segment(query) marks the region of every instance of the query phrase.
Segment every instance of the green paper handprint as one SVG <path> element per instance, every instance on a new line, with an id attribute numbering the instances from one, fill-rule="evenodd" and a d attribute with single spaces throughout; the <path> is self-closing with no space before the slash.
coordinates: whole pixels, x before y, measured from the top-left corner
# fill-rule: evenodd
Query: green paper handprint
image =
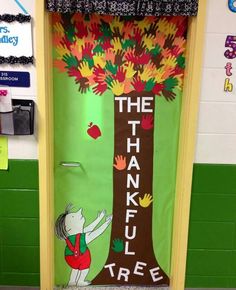
<path id="1" fill-rule="evenodd" d="M 95 54 L 98 53 L 104 53 L 104 51 L 101 45 L 97 45 L 94 49 L 93 51 Z"/>
<path id="2" fill-rule="evenodd" d="M 71 54 L 65 54 L 63 57 L 63 61 L 67 64 L 66 68 L 77 67 L 78 67 L 78 63 L 79 65 L 77 58 Z"/>
<path id="3" fill-rule="evenodd" d="M 114 239 L 113 241 L 113 245 L 112 250 L 117 253 L 120 253 L 124 251 L 124 241 L 121 239 Z"/>
<path id="4" fill-rule="evenodd" d="M 154 89 L 155 84 L 155 80 L 156 79 L 152 78 L 148 80 L 145 87 L 145 90 L 148 92 L 152 91 L 153 87 Z"/>
<path id="5" fill-rule="evenodd" d="M 113 65 L 111 61 L 107 61 L 106 64 L 105 68 L 109 71 L 114 75 L 117 73 L 118 67 L 117 65 Z"/>

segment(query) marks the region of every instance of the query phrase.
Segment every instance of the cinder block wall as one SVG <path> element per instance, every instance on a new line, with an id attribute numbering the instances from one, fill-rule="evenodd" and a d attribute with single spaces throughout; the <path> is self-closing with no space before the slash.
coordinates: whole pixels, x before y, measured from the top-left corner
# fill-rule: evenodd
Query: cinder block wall
<path id="1" fill-rule="evenodd" d="M 39 285 L 39 202 L 38 179 L 38 162 L 35 160 L 11 160 L 9 163 L 9 171 L 0 171 L 0 246 L 0 285 Z"/>
<path id="2" fill-rule="evenodd" d="M 194 168 L 192 193 L 189 240 L 188 251 L 187 268 L 186 287 L 213 288 L 236 288 L 236 165 L 195 164 Z"/>

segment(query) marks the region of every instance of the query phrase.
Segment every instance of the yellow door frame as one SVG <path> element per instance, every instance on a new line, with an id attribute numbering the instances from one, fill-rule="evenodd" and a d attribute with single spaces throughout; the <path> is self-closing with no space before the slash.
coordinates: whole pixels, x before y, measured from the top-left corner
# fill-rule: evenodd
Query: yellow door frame
<path id="1" fill-rule="evenodd" d="M 189 21 L 187 52 L 187 63 L 185 75 L 181 118 L 177 176 L 173 236 L 170 287 L 171 290 L 184 290 L 186 265 L 190 203 L 193 165 L 195 148 L 197 120 L 199 105 L 199 98 L 201 79 L 202 62 L 207 0 L 199 0 L 199 11 L 197 17 L 191 17 Z M 53 153 L 53 107 L 52 74 L 51 19 L 50 14 L 46 12 L 45 5 L 43 0 L 36 0 L 36 58 L 37 80 L 38 110 L 39 142 L 39 183 L 40 193 L 39 197 L 40 201 L 40 270 L 41 290 L 52 290 L 54 287 L 54 204 L 53 200 L 54 190 L 53 170 L 54 166 Z"/>

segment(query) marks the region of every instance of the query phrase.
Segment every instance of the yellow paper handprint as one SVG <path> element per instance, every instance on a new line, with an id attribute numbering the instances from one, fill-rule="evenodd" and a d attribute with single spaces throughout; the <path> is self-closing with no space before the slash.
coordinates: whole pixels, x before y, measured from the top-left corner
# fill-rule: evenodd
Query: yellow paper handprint
<path id="1" fill-rule="evenodd" d="M 88 63 L 84 61 L 84 62 L 81 63 L 79 67 L 80 72 L 83 77 L 90 77 L 93 73 L 93 69 L 91 69 L 90 70 L 89 65 Z"/>
<path id="2" fill-rule="evenodd" d="M 102 68 L 104 68 L 106 64 L 105 57 L 104 59 L 104 54 L 100 53 L 96 53 L 93 58 L 94 62 L 94 65 L 98 67 L 99 66 Z"/>
<path id="3" fill-rule="evenodd" d="M 137 24 L 138 28 L 140 28 L 143 32 L 144 30 L 144 29 L 150 25 L 150 23 L 148 17 L 144 18 L 142 21 L 138 21 Z"/>
<path id="4" fill-rule="evenodd" d="M 138 74 L 142 81 L 147 81 L 151 78 L 153 74 L 153 70 L 152 70 L 148 67 L 144 67 L 144 69 L 142 73 L 139 72 Z"/>
<path id="5" fill-rule="evenodd" d="M 128 64 L 126 68 L 126 76 L 129 80 L 129 78 L 133 78 L 134 74 L 135 76 L 136 71 L 134 69 L 134 63 L 130 62 L 128 62 Z"/>
<path id="6" fill-rule="evenodd" d="M 168 35 L 175 35 L 178 29 L 176 25 L 173 23 L 169 23 L 166 28 L 166 32 L 164 32 Z"/>
<path id="7" fill-rule="evenodd" d="M 183 86 L 183 79 L 181 74 L 174 77 L 178 80 L 178 85 L 175 87 L 180 90 L 181 90 Z"/>
<path id="8" fill-rule="evenodd" d="M 117 37 L 115 37 L 111 42 L 114 47 L 114 51 L 117 52 L 120 50 L 122 50 L 122 47 L 120 39 Z"/>
<path id="9" fill-rule="evenodd" d="M 160 18 L 160 20 L 158 22 L 158 31 L 165 34 L 166 36 L 166 31 L 168 28 L 168 24 L 169 26 L 168 20 L 165 18 Z"/>
<path id="10" fill-rule="evenodd" d="M 110 86 L 111 88 L 111 90 L 115 96 L 119 96 L 123 94 L 124 92 L 124 83 L 120 83 L 119 81 L 115 80 L 113 80 Z"/>
<path id="11" fill-rule="evenodd" d="M 82 53 L 82 48 L 85 44 L 85 39 L 83 38 L 79 38 L 77 36 L 75 42 L 80 52 L 81 51 Z"/>
<path id="12" fill-rule="evenodd" d="M 151 35 L 147 36 L 146 34 L 143 39 L 143 41 L 146 46 L 149 50 L 153 49 L 155 46 L 155 36 Z"/>
<path id="13" fill-rule="evenodd" d="M 114 16 L 114 19 L 111 23 L 110 25 L 112 32 L 115 32 L 116 28 L 118 29 L 121 34 L 123 27 L 123 23 L 124 22 L 120 21 L 120 18 L 116 16 L 115 18 Z"/>
<path id="14" fill-rule="evenodd" d="M 63 57 L 63 56 L 70 53 L 68 49 L 64 46 L 62 45 L 60 45 L 56 47 L 56 51 L 59 57 L 60 56 L 62 59 Z"/>
<path id="15" fill-rule="evenodd" d="M 161 83 L 165 80 L 164 76 L 165 72 L 162 66 L 160 69 L 156 70 L 155 79 L 155 80 L 157 83 Z"/>
<path id="16" fill-rule="evenodd" d="M 177 63 L 176 57 L 171 55 L 168 55 L 170 56 L 166 58 L 161 61 L 161 64 L 164 66 L 176 67 Z"/>
<path id="17" fill-rule="evenodd" d="M 54 26 L 55 27 L 53 27 L 55 32 L 57 32 L 60 36 L 64 36 L 64 29 L 61 23 L 57 22 Z"/>
<path id="18" fill-rule="evenodd" d="M 152 195 L 150 194 L 145 194 L 143 198 L 139 197 L 139 203 L 141 207 L 146 208 L 150 206 L 153 201 Z"/>

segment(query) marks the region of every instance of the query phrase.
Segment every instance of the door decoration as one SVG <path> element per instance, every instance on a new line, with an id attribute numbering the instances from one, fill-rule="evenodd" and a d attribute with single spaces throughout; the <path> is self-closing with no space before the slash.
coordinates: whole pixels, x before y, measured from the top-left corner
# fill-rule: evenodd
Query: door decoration
<path id="1" fill-rule="evenodd" d="M 0 64 L 4 64 L 4 63 L 12 65 L 15 64 L 21 64 L 25 65 L 28 64 L 33 63 L 32 35 L 31 16 L 20 14 L 16 15 L 5 14 L 0 16 Z"/>
<path id="2" fill-rule="evenodd" d="M 113 99 L 114 110 L 111 106 L 109 110 L 114 111 L 114 119 L 105 122 L 114 122 L 114 142 L 113 159 L 110 164 L 113 180 L 113 217 L 111 229 L 109 253 L 102 267 L 96 273 L 92 279 L 92 285 L 136 285 L 165 286 L 169 285 L 169 279 L 167 271 L 163 269 L 155 250 L 158 246 L 152 241 L 156 239 L 153 234 L 155 225 L 153 206 L 161 202 L 162 197 L 154 191 L 155 183 L 154 172 L 156 165 L 154 161 L 156 154 L 161 156 L 162 152 L 156 152 L 155 142 L 158 137 L 157 126 L 158 98 L 164 100 L 168 107 L 172 107 L 181 94 L 185 62 L 184 50 L 185 52 L 187 17 L 121 17 L 75 14 L 70 16 L 55 14 L 53 20 L 54 33 L 53 38 L 55 53 L 54 64 L 58 71 L 74 80 L 73 85 L 77 87 L 79 99 L 91 97 L 91 111 L 94 101 L 109 97 Z M 90 138 L 90 146 L 102 145 L 108 133 L 102 131 L 98 139 Z M 104 182 L 95 177 L 86 182 L 94 182 Z M 178 115 L 175 110 L 176 118 L 176 127 L 178 127 Z M 162 167 L 169 161 L 167 155 Z M 99 152 L 95 153 L 91 155 L 96 159 Z M 164 244 L 162 254 L 166 249 Z M 172 145 L 166 144 L 171 149 Z M 81 201 L 85 198 L 81 195 Z M 166 208 L 174 206 L 170 204 Z M 76 200 L 75 194 L 72 198 Z"/>

